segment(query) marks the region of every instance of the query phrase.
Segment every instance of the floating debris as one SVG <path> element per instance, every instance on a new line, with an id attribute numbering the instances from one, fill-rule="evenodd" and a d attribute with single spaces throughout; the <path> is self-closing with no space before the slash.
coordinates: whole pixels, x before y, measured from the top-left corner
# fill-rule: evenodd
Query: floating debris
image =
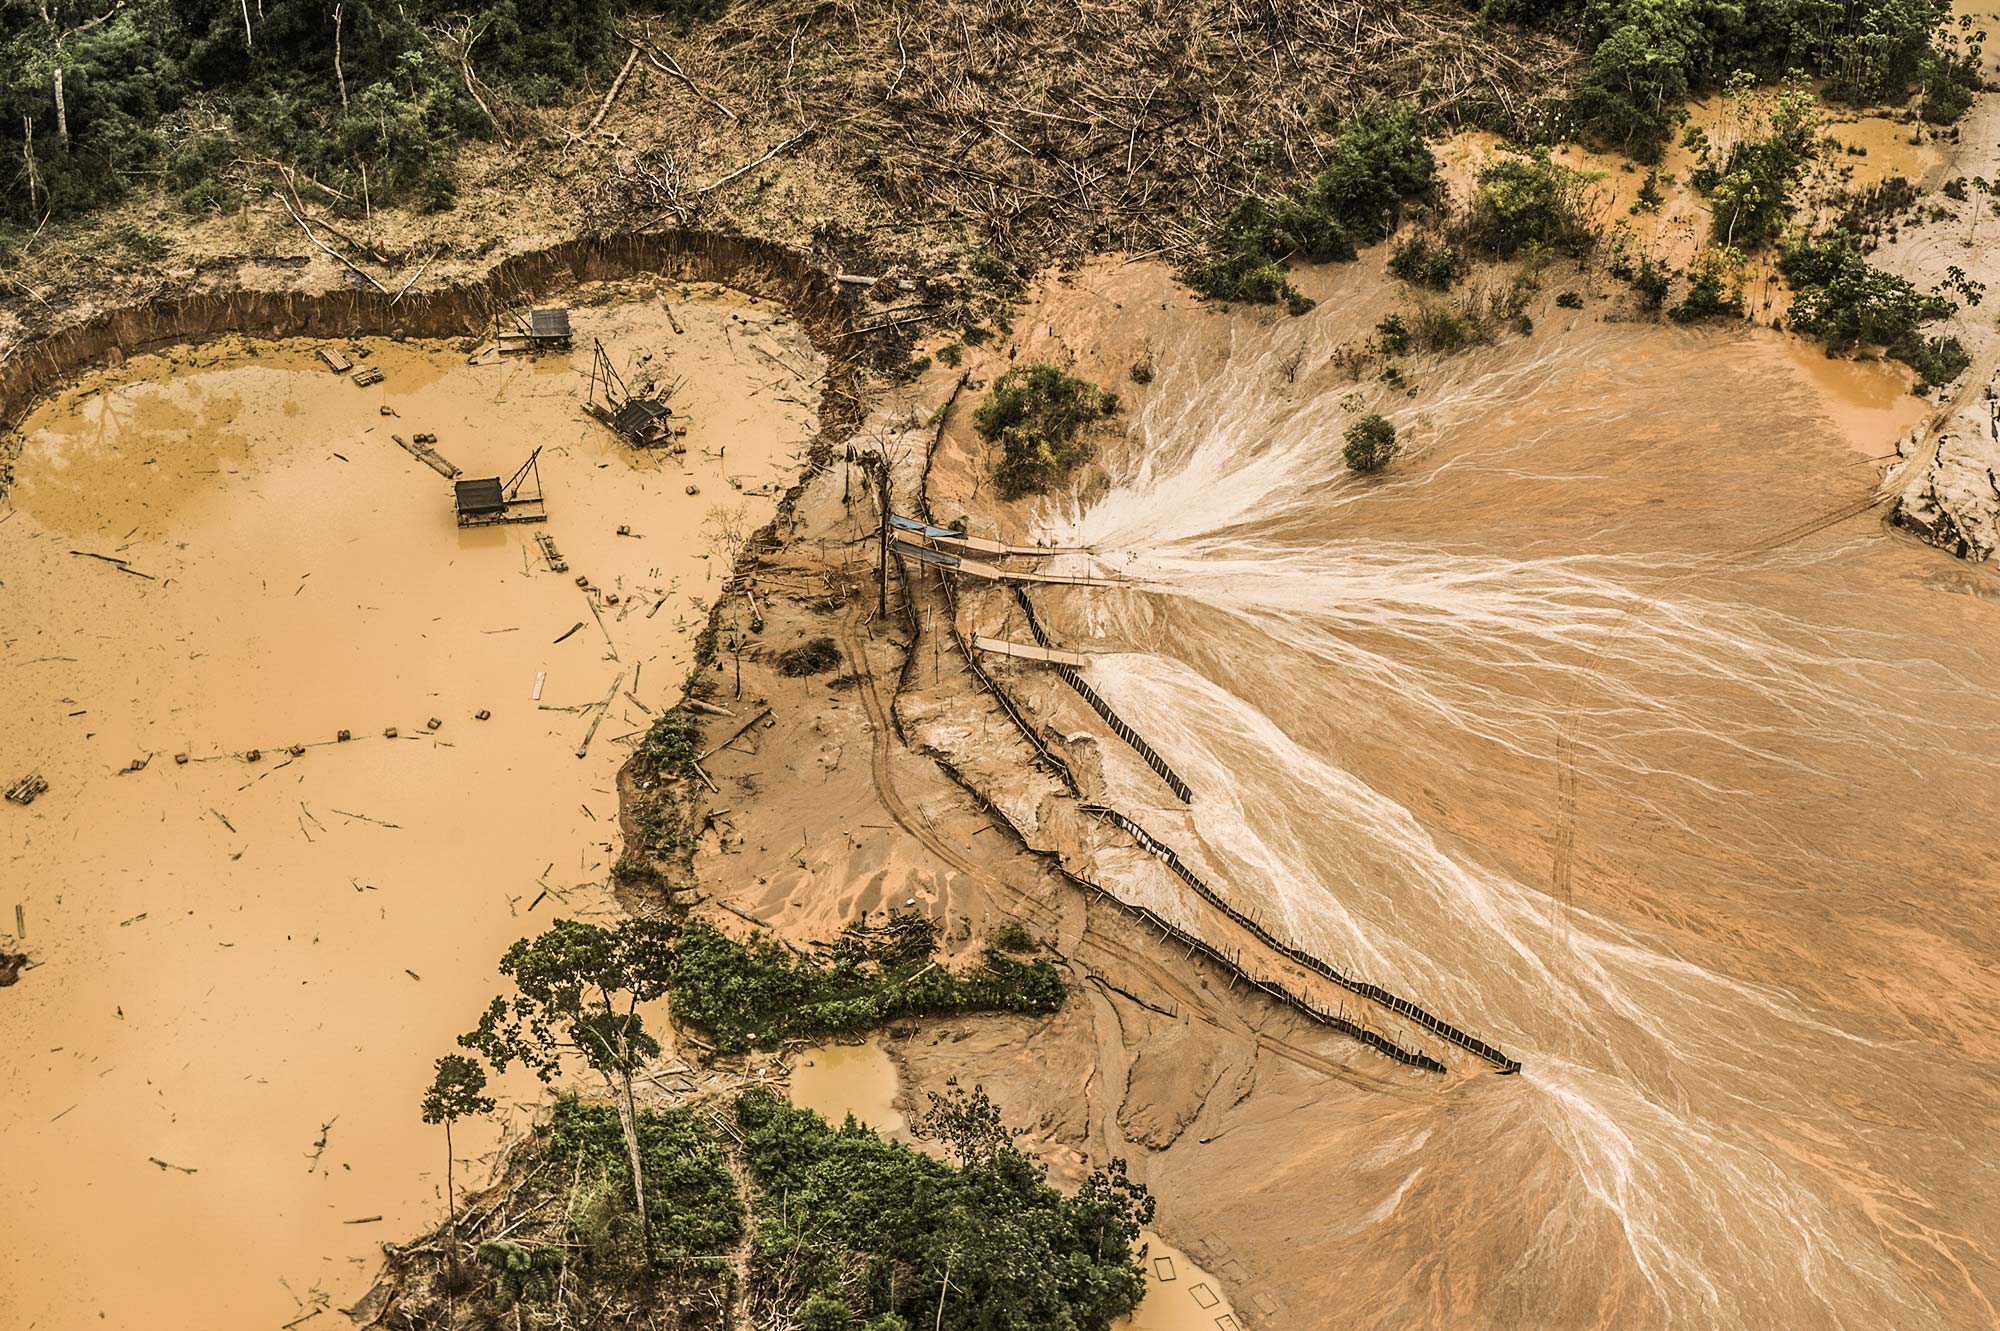
<path id="1" fill-rule="evenodd" d="M 48 782 L 38 774 L 31 773 L 10 786 L 5 793 L 5 797 L 8 801 L 25 806 L 32 803 L 34 799 L 48 789 Z"/>

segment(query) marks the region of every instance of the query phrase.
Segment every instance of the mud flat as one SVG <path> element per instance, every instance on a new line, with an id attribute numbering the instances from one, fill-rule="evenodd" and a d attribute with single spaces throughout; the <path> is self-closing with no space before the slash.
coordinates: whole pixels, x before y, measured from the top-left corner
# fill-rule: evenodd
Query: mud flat
<path id="1" fill-rule="evenodd" d="M 496 988 L 495 960 L 507 943 L 556 917 L 616 913 L 606 876 L 618 849 L 615 777 L 633 734 L 678 696 L 721 569 L 704 527 L 719 508 L 750 529 L 768 520 L 817 431 L 821 362 L 802 328 L 772 303 L 669 283 L 579 291 L 576 352 L 468 365 L 461 343 L 359 341 L 384 381 L 366 389 L 328 371 L 311 343 L 230 340 L 136 357 L 65 387 L 24 421 L 14 487 L 0 511 L 0 686 L 9 701 L 0 772 L 41 772 L 50 789 L 30 806 L 0 805 L 0 856 L 9 866 L 4 932 L 20 903 L 30 965 L 0 1003 L 9 1092 L 0 1103 L 0 1163 L 11 1201 L 0 1221 L 0 1322 L 37 1328 L 274 1326 L 361 1292 L 381 1244 L 425 1229 L 442 1210 L 442 1138 L 416 1114 L 431 1065 Z M 637 454 L 580 412 L 591 338 L 602 338 L 625 375 L 683 378 L 675 403 L 693 417 L 685 460 Z M 462 531 L 453 524 L 450 484 L 391 440 L 423 432 L 468 476 L 509 475 L 538 446 L 549 523 Z M 461 1127 L 459 1180 L 476 1175 L 500 1130 Z M 569 569 L 551 572 L 534 534 L 553 537 Z M 510 1082 L 502 1098 L 516 1108 L 537 1089 Z"/>
<path id="2" fill-rule="evenodd" d="M 2000 1288 L 1987 1140 L 2000 1124 L 1991 896 L 1997 711 L 1980 665 L 2000 650 L 1994 583 L 1886 528 L 1871 500 L 1904 415 L 1855 369 L 1815 364 L 1768 331 L 1694 332 L 1605 320 L 1595 291 L 1580 314 L 1536 307 L 1534 335 L 1447 359 L 1406 361 L 1407 392 L 1348 379 L 1333 353 L 1407 298 L 1365 263 L 1312 276 L 1320 308 L 1300 321 L 1216 316 L 1127 268 L 1053 287 L 1004 356 L 1060 361 L 1127 396 L 1130 414 L 1075 493 L 1021 506 L 995 535 L 1090 546 L 1146 591 L 1037 590 L 1035 604 L 1058 646 L 1094 654 L 1087 677 L 1196 791 L 1185 806 L 1066 687 L 1022 662 L 986 663 L 1093 800 L 1125 808 L 1280 934 L 1433 1009 L 1522 1059 L 1522 1074 L 1394 1079 L 1368 1054 L 1310 1086 L 1254 1055 L 1256 1093 L 1242 1099 L 1241 1037 L 1202 1020 L 1218 987 L 1107 991 L 1129 1062 L 1098 1046 L 1110 1091 L 1085 1133 L 1136 1147 L 1173 1234 L 1229 1234 L 1249 1292 L 1274 1291 L 1293 1319 L 1337 1296 L 1352 1325 L 1980 1325 Z M 1067 858 L 1095 852 L 1108 891 L 1165 894 L 1146 856 L 1111 857 L 1019 735 L 967 726 L 950 667 L 913 673 L 897 704 L 915 740 L 946 759 L 1035 846 Z M 980 498 L 990 456 L 960 413 L 939 434 L 924 492 L 936 520 L 995 510 Z M 1391 416 L 1408 451 L 1376 479 L 1351 478 L 1338 462 L 1341 427 L 1370 409 Z M 962 594 L 965 631 L 1020 639 L 1026 626 L 1011 596 Z M 1125 369 L 1150 352 L 1152 383 L 1129 385 Z M 1124 310 L 1160 310 L 1138 341 Z M 1175 1095 L 1160 1055 L 1196 1093 Z"/>

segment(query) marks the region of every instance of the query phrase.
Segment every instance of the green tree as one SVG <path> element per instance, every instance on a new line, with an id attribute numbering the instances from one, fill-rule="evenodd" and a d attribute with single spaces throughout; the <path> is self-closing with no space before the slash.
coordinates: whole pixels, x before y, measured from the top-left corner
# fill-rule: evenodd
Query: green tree
<path id="1" fill-rule="evenodd" d="M 459 1038 L 462 1046 L 479 1051 L 501 1072 L 518 1060 L 545 1082 L 553 1082 L 566 1058 L 575 1057 L 601 1076 L 614 1095 L 630 1161 L 636 1208 L 649 1261 L 652 1249 L 632 1074 L 660 1052 L 660 1045 L 646 1029 L 637 1007 L 668 993 L 674 933 L 668 924 L 631 919 L 612 929 L 560 919 L 536 939 L 519 939 L 503 956 L 499 969 L 516 983 L 514 998 L 495 997 L 474 1031 Z"/>
<path id="2" fill-rule="evenodd" d="M 426 1089 L 422 1101 L 422 1119 L 427 1124 L 444 1126 L 447 1149 L 447 1212 L 456 1237 L 453 1167 L 452 1126 L 458 1119 L 470 1115 L 490 1113 L 495 1107 L 495 1099 L 483 1093 L 487 1084 L 486 1074 L 477 1062 L 462 1055 L 451 1054 L 436 1060 L 434 1082 Z"/>

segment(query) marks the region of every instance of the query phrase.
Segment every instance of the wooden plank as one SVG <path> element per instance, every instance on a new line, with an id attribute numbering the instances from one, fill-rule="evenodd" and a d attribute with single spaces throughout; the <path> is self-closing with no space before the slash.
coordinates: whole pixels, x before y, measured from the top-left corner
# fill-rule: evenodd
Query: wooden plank
<path id="1" fill-rule="evenodd" d="M 972 644 L 978 649 L 1009 657 L 1060 664 L 1081 668 L 1088 666 L 1088 657 L 1081 654 L 1030 644 L 1016 643 L 975 634 L 971 638 Z"/>
<path id="2" fill-rule="evenodd" d="M 414 443 L 397 434 L 392 434 L 391 438 L 406 451 L 448 479 L 454 479 L 461 474 L 460 470 L 427 444 Z"/>
<path id="3" fill-rule="evenodd" d="M 352 369 L 352 363 L 339 351 L 331 348 L 320 348 L 317 353 L 332 371 L 338 374 L 346 374 Z"/>

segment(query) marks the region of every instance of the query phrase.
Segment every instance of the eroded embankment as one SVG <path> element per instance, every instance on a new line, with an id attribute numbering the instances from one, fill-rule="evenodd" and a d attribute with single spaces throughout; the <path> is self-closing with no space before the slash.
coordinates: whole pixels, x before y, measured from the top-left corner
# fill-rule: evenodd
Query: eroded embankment
<path id="1" fill-rule="evenodd" d="M 698 232 L 648 232 L 573 239 L 534 253 L 509 257 L 476 278 L 442 287 L 391 294 L 356 288 L 319 292 L 231 289 L 151 300 L 100 314 L 21 345 L 0 368 L 0 468 L 0 499 L 9 491 L 20 442 L 11 432 L 33 403 L 68 379 L 109 359 L 172 344 L 198 342 L 233 333 L 264 337 L 456 337 L 488 331 L 497 313 L 583 283 L 644 275 L 688 282 L 716 282 L 787 306 L 831 365 L 820 403 L 821 432 L 808 469 L 824 465 L 832 443 L 852 433 L 862 417 L 862 376 L 851 355 L 853 327 L 836 284 L 796 250 L 753 238 Z"/>

